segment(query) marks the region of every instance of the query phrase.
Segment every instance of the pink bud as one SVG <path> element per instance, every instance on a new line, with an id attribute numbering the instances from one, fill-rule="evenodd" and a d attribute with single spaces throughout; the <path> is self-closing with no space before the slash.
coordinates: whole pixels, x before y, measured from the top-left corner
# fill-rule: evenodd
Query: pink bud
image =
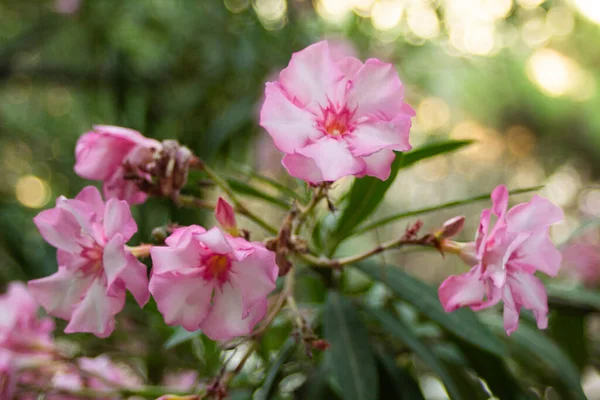
<path id="1" fill-rule="evenodd" d="M 464 226 L 465 218 L 464 216 L 458 216 L 450 219 L 446 221 L 443 225 L 441 229 L 437 234 L 440 239 L 449 238 L 456 236 L 457 234 L 461 232 Z"/>
<path id="2" fill-rule="evenodd" d="M 238 236 L 239 234 L 235 217 L 235 213 L 233 207 L 226 201 L 223 198 L 219 197 L 215 211 L 215 216 L 219 224 L 222 228 L 233 236 Z"/>

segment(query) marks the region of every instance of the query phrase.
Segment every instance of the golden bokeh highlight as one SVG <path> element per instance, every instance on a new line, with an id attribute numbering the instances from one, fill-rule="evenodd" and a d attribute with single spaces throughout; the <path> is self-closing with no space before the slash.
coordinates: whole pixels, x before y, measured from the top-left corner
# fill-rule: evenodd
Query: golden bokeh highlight
<path id="1" fill-rule="evenodd" d="M 401 21 L 404 11 L 403 2 L 400 0 L 380 0 L 374 4 L 371 13 L 371 18 L 373 26 L 378 30 L 383 31 L 389 30 L 397 26 Z"/>
<path id="2" fill-rule="evenodd" d="M 452 139 L 461 140 L 472 140 L 475 142 L 456 154 L 469 159 L 472 161 L 477 161 L 483 163 L 492 163 L 500 158 L 504 152 L 506 146 L 504 138 L 496 130 L 484 126 L 477 122 L 467 120 L 456 125 L 452 130 L 450 135 Z"/>
<path id="3" fill-rule="evenodd" d="M 450 110 L 448 104 L 443 99 L 436 97 L 428 97 L 420 102 L 417 108 L 417 122 L 420 128 L 427 132 L 433 131 L 447 127 L 450 121 Z"/>
<path id="4" fill-rule="evenodd" d="M 577 10 L 585 17 L 591 21 L 595 23 L 600 24 L 600 1 L 596 0 L 572 0 Z"/>
<path id="5" fill-rule="evenodd" d="M 285 24 L 287 20 L 287 4 L 286 0 L 253 0 L 252 5 L 261 23 L 266 29 L 271 30 L 281 29 Z"/>
<path id="6" fill-rule="evenodd" d="M 437 37 L 440 32 L 440 24 L 436 12 L 430 6 L 421 4 L 410 7 L 407 11 L 407 20 L 408 26 L 413 33 L 417 36 L 424 39 L 431 39 Z"/>
<path id="7" fill-rule="evenodd" d="M 530 156 L 536 144 L 536 138 L 534 133 L 527 127 L 519 125 L 515 125 L 508 128 L 506 132 L 506 138 L 509 151 L 511 155 L 517 158 L 525 158 Z"/>
<path id="8" fill-rule="evenodd" d="M 15 186 L 15 194 L 18 201 L 23 205 L 30 208 L 41 208 L 49 201 L 51 194 L 50 188 L 46 182 L 38 177 L 33 175 L 27 175 L 18 179 L 18 180 Z"/>

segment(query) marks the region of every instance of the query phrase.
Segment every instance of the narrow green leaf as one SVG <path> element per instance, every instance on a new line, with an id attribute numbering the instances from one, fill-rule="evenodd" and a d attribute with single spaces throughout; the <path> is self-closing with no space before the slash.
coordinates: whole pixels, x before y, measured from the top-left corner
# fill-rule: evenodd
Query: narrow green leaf
<path id="1" fill-rule="evenodd" d="M 372 308 L 368 308 L 369 315 L 375 318 L 381 325 L 388 332 L 399 339 L 419 357 L 431 370 L 437 374 L 444 384 L 450 396 L 453 400 L 468 399 L 462 395 L 458 387 L 447 370 L 445 366 L 429 348 L 429 347 L 421 342 L 413 332 L 398 319 L 384 311 Z"/>
<path id="2" fill-rule="evenodd" d="M 531 370 L 542 369 L 548 375 L 547 384 L 554 386 L 569 399 L 578 399 L 585 400 L 586 398 L 580 383 L 581 378 L 576 366 L 555 342 L 550 339 L 540 331 L 521 323 L 517 331 L 507 337 L 503 327 L 503 322 L 501 318 L 495 315 L 483 315 L 484 320 L 498 336 L 505 338 L 512 356 L 525 366 L 532 364 Z"/>
<path id="3" fill-rule="evenodd" d="M 430 144 L 405 153 L 396 153 L 396 158 L 393 163 L 391 169 L 391 173 L 388 179 L 383 181 L 373 177 L 365 177 L 356 180 L 349 194 L 347 204 L 343 211 L 338 224 L 332 236 L 332 251 L 344 239 L 362 222 L 374 211 L 381 202 L 386 192 L 394 181 L 399 171 L 412 165 L 421 160 L 457 150 L 473 142 L 470 141 L 458 141 L 453 140 Z"/>
<path id="4" fill-rule="evenodd" d="M 256 393 L 253 398 L 257 400 L 268 400 L 273 396 L 277 389 L 277 384 L 280 380 L 281 376 L 281 371 L 284 365 L 291 357 L 295 349 L 295 341 L 291 336 L 283 345 L 280 350 L 275 359 L 269 367 L 262 386 Z"/>
<path id="5" fill-rule="evenodd" d="M 180 344 L 193 339 L 193 338 L 198 337 L 203 333 L 199 330 L 191 332 L 186 330 L 182 327 L 175 327 L 173 333 L 166 341 L 163 345 L 165 349 L 170 349 Z"/>
<path id="6" fill-rule="evenodd" d="M 344 400 L 378 400 L 378 381 L 375 360 L 369 344 L 369 336 L 367 330 L 360 320 L 358 315 L 351 302 L 336 292 L 330 292 L 327 299 L 323 318 L 324 334 L 331 346 L 328 350 L 331 356 L 333 377 L 340 383 L 343 394 Z"/>
<path id="7" fill-rule="evenodd" d="M 294 191 L 287 186 L 278 182 L 275 180 L 263 175 L 258 173 L 246 165 L 237 163 L 232 166 L 237 172 L 246 175 L 270 186 L 277 190 L 282 194 L 290 198 L 294 199 L 298 199 L 300 196 Z"/>
<path id="8" fill-rule="evenodd" d="M 578 310 L 586 312 L 600 312 L 600 293 L 582 287 L 568 288 L 557 286 L 548 286 L 549 304 L 552 309 L 563 309 Z"/>
<path id="9" fill-rule="evenodd" d="M 287 210 L 290 208 L 290 204 L 283 200 L 276 197 L 270 195 L 246 183 L 236 179 L 230 178 L 226 180 L 232 190 L 241 194 L 252 197 L 258 198 L 264 200 L 285 210 Z"/>
<path id="10" fill-rule="evenodd" d="M 381 351 L 376 352 L 379 370 L 379 390 L 380 396 L 379 400 L 425 400 L 418 384 L 414 377 L 406 370 L 396 365 L 394 361 L 389 355 L 385 354 Z"/>
<path id="11" fill-rule="evenodd" d="M 314 371 L 310 374 L 305 382 L 298 390 L 294 392 L 294 400 L 336 400 L 340 398 L 330 386 L 328 377 L 330 372 L 324 365 L 322 362 L 321 365 Z"/>
<path id="12" fill-rule="evenodd" d="M 505 355 L 505 346 L 480 322 L 475 314 L 470 310 L 463 308 L 450 313 L 445 312 L 441 305 L 435 288 L 397 268 L 392 266 L 383 266 L 371 261 L 356 264 L 359 269 L 390 287 L 396 296 L 412 305 L 428 317 L 453 334 L 486 351 L 501 356 Z"/>
<path id="13" fill-rule="evenodd" d="M 379 220 L 360 227 L 353 232 L 353 235 L 361 234 L 395 221 L 420 215 L 442 210 L 461 206 L 484 200 L 490 200 L 490 193 L 480 195 L 461 200 L 453 201 L 434 206 L 419 209 L 396 214 L 383 218 Z M 526 193 L 540 190 L 544 186 L 534 186 L 536 187 L 523 188 L 510 191 L 509 194 L 514 195 Z"/>
<path id="14" fill-rule="evenodd" d="M 551 314 L 549 324 L 549 332 L 554 341 L 564 350 L 581 372 L 588 362 L 588 342 L 585 327 L 585 319 L 586 314 L 583 312 L 562 312 L 558 311 Z"/>

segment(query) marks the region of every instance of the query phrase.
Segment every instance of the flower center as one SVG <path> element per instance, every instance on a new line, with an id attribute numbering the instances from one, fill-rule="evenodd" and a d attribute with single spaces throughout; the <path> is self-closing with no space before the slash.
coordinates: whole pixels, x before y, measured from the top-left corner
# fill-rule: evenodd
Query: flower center
<path id="1" fill-rule="evenodd" d="M 103 257 L 103 248 L 95 242 L 91 247 L 84 247 L 81 253 L 82 257 L 89 261 L 82 267 L 83 272 L 87 273 L 90 272 L 94 273 L 98 273 L 102 271 L 103 265 L 102 261 Z"/>
<path id="2" fill-rule="evenodd" d="M 211 278 L 216 279 L 222 282 L 226 281 L 230 265 L 230 261 L 226 255 L 213 254 L 206 259 L 205 264 L 207 271 L 207 275 L 209 275 L 204 278 Z"/>
<path id="3" fill-rule="evenodd" d="M 341 110 L 337 110 L 330 104 L 327 108 L 323 110 L 323 120 L 320 125 L 322 130 L 326 133 L 332 136 L 341 136 L 353 130 L 353 125 L 351 121 L 353 114 L 345 105 Z"/>

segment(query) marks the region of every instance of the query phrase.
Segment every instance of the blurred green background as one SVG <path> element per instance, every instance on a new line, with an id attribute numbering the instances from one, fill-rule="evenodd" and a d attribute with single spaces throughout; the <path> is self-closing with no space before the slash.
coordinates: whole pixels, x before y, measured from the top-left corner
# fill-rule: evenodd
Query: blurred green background
<path id="1" fill-rule="evenodd" d="M 291 53 L 326 37 L 338 52 L 363 58 L 375 57 L 394 63 L 406 87 L 407 100 L 417 111 L 411 136 L 413 146 L 447 138 L 477 140 L 475 146 L 424 162 L 398 176 L 376 217 L 486 193 L 502 182 L 512 189 L 546 184 L 541 194 L 566 209 L 567 220 L 552 232 L 557 243 L 565 242 L 580 225 L 600 212 L 600 162 L 600 0 L 325 0 L 56 0 L 1 0 L 0 11 L 0 282 L 45 276 L 56 270 L 54 251 L 41 240 L 31 220 L 41 209 L 52 206 L 57 195 L 73 196 L 87 183 L 73 173 L 75 142 L 96 123 L 130 127 L 156 139 L 176 138 L 225 174 L 240 177 L 240 165 L 295 187 L 299 184 L 287 177 L 280 164 L 281 157 L 257 122 L 264 84 L 288 63 Z M 165 200 L 152 199 L 134 211 L 140 230 L 137 240 L 150 241 L 152 228 L 174 221 L 184 224 L 208 222 L 212 218 L 208 212 L 180 210 Z M 404 263 L 412 274 L 435 283 L 465 268 L 455 261 L 443 262 L 437 254 L 385 255 L 386 259 Z M 408 222 L 403 221 L 347 242 L 339 251 L 343 255 L 401 233 Z M 462 212 L 468 217 L 463 240 L 472 238 L 482 203 L 462 209 L 448 211 L 425 218 L 426 228 L 438 226 L 447 218 Z M 276 224 L 285 211 L 248 199 L 249 203 Z M 334 197 L 347 189 L 351 180 L 341 180 L 334 189 Z M 257 239 L 265 236 L 255 226 L 243 221 Z M 589 336 L 596 333 L 598 321 L 588 322 Z M 590 382 L 599 379 L 592 370 Z"/>

